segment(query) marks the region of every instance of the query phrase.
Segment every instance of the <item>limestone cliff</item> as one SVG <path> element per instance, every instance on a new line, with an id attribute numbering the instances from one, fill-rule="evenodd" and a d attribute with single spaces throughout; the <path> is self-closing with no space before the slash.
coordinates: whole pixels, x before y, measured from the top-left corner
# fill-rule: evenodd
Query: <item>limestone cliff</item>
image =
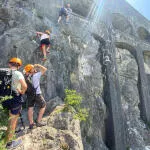
<path id="1" fill-rule="evenodd" d="M 17 56 L 23 60 L 23 64 L 32 63 L 41 63 L 48 68 L 47 74 L 42 80 L 42 87 L 44 95 L 47 101 L 56 97 L 64 98 L 64 88 L 74 88 L 84 96 L 83 107 L 89 108 L 89 116 L 86 122 L 81 123 L 81 129 L 83 148 L 81 142 L 77 143 L 73 141 L 67 143 L 66 138 L 70 140 L 77 135 L 67 131 L 57 130 L 56 126 L 50 123 L 47 127 L 43 128 L 41 134 L 41 129 L 36 129 L 37 133 L 42 135 L 41 144 L 43 137 L 54 149 L 56 141 L 60 139 L 55 136 L 59 133 L 62 138 L 70 147 L 70 149 L 100 150 L 124 150 L 128 149 L 133 150 L 148 150 L 150 145 L 150 133 L 149 129 L 150 117 L 150 97 L 149 92 L 150 54 L 150 22 L 148 21 L 123 0 L 118 0 L 112 1 L 108 0 L 99 2 L 95 0 L 63 0 L 1 0 L 0 3 L 0 63 L 0 67 L 7 67 L 7 62 L 10 57 Z M 52 29 L 51 42 L 51 47 L 48 59 L 44 64 L 41 60 L 42 57 L 39 48 L 39 40 L 36 36 L 36 31 L 43 31 L 46 29 Z M 68 2 L 70 3 L 74 13 L 71 17 L 70 23 L 66 25 L 63 21 L 58 26 L 57 21 L 59 8 Z M 51 143 L 53 137 L 55 143 Z M 72 144 L 77 148 L 71 148 Z M 50 129 L 54 133 L 49 133 Z M 63 119 L 67 116 L 64 114 Z M 62 118 L 59 119 L 61 124 Z"/>

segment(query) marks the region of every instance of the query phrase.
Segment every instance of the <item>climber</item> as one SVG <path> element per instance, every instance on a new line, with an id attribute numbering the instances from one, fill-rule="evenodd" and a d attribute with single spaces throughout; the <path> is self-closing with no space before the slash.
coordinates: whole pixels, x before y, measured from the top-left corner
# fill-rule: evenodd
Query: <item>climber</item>
<path id="1" fill-rule="evenodd" d="M 11 83 L 12 93 L 12 98 L 4 101 L 2 103 L 3 108 L 7 108 L 9 111 L 9 118 L 7 130 L 5 139 L 6 147 L 7 149 L 12 148 L 14 148 L 22 144 L 22 141 L 20 140 L 17 141 L 13 140 L 15 132 L 15 131 L 17 124 L 18 118 L 22 108 L 22 94 L 24 94 L 27 88 L 27 85 L 25 81 L 24 77 L 22 73 L 17 70 L 21 67 L 22 63 L 21 59 L 17 58 L 11 58 L 8 64 L 11 71 L 12 69 L 12 79 Z"/>
<path id="2" fill-rule="evenodd" d="M 35 65 L 29 64 L 24 67 L 24 73 L 26 77 L 24 78 L 28 78 L 28 80 L 29 82 L 27 82 L 28 86 L 29 89 L 29 85 L 28 83 L 30 82 L 30 88 L 31 86 L 31 82 L 33 86 L 33 87 L 35 90 L 35 95 L 34 92 L 33 88 L 32 90 L 28 89 L 27 90 L 27 94 L 26 92 L 27 96 L 28 100 L 27 99 L 28 103 L 28 113 L 29 125 L 29 129 L 33 129 L 35 126 L 40 127 L 45 125 L 47 125 L 41 122 L 43 115 L 45 111 L 46 106 L 46 102 L 42 95 L 42 92 L 40 86 L 40 81 L 41 75 L 44 75 L 47 70 L 48 69 L 43 66 L 39 64 L 33 64 Z M 39 104 L 37 105 L 41 108 L 40 109 L 37 120 L 36 119 L 36 124 L 34 123 L 33 118 L 33 109 L 35 104 Z M 40 71 L 37 71 L 38 70 Z"/>
<path id="3" fill-rule="evenodd" d="M 41 32 L 36 32 L 37 36 L 39 37 L 40 35 L 40 47 L 42 51 L 44 58 L 41 60 L 45 61 L 47 58 L 47 53 L 49 53 L 50 45 L 50 31 L 49 30 L 45 30 L 45 33 Z"/>
<path id="4" fill-rule="evenodd" d="M 70 8 L 70 4 L 69 5 L 68 3 L 66 7 L 62 7 L 59 12 L 59 16 L 58 21 L 59 24 L 62 18 L 62 16 L 65 16 L 66 18 L 66 23 L 69 23 L 69 19 L 72 12 L 72 9 Z"/>

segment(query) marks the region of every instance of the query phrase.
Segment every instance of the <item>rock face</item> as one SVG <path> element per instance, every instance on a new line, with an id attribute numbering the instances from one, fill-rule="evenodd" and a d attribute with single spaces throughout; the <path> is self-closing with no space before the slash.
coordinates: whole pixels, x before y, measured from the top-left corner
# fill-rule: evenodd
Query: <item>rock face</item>
<path id="1" fill-rule="evenodd" d="M 50 145 L 49 149 L 54 149 L 56 140 L 63 142 L 72 149 L 83 150 L 123 150 L 127 149 L 138 150 L 147 150 L 150 144 L 150 134 L 149 130 L 150 116 L 150 97 L 149 93 L 150 71 L 150 22 L 148 21 L 123 0 L 117 0 L 113 1 L 107 0 L 99 3 L 95 0 L 78 0 L 74 1 L 62 0 L 43 0 L 27 0 L 0 0 L 0 49 L 1 53 L 0 58 L 0 67 L 7 67 L 7 62 L 9 58 L 16 56 L 20 57 L 23 61 L 23 65 L 30 63 L 40 63 L 48 68 L 47 74 L 42 78 L 42 89 L 46 99 L 53 99 L 52 101 L 48 101 L 49 105 L 56 106 L 61 104 L 64 97 L 64 88 L 71 88 L 75 89 L 82 94 L 84 100 L 82 105 L 89 110 L 89 116 L 86 122 L 81 123 L 81 128 L 83 147 L 82 146 L 79 129 L 79 123 L 75 124 L 71 120 L 70 115 L 63 114 L 59 116 L 51 116 L 48 122 L 48 126 L 44 127 L 41 132 L 40 128 L 33 131 L 38 134 L 42 134 L 41 143 L 44 137 L 43 146 L 49 147 L 44 142 L 48 140 Z M 51 47 L 47 62 L 41 62 L 42 55 L 39 49 L 39 40 L 36 36 L 36 31 L 43 31 L 47 29 L 52 29 L 51 42 Z M 64 20 L 58 26 L 57 21 L 59 8 L 68 2 L 71 3 L 72 9 L 76 14 L 71 15 L 70 23 L 66 25 Z M 51 108 L 46 111 L 51 113 Z M 53 134 L 48 132 L 53 130 Z M 79 136 L 79 141 L 75 139 Z"/>

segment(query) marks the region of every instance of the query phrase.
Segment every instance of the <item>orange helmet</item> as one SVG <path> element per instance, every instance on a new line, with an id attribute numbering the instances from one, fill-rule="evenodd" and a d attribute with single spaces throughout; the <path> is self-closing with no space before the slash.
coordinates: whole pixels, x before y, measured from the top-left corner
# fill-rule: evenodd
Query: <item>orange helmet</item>
<path id="1" fill-rule="evenodd" d="M 25 72 L 30 72 L 32 68 L 33 70 L 34 66 L 31 64 L 29 64 L 25 66 L 24 69 Z"/>
<path id="2" fill-rule="evenodd" d="M 22 60 L 19 58 L 14 58 L 16 57 L 12 58 L 9 60 L 9 63 L 15 63 L 19 65 L 20 67 L 22 64 Z"/>
<path id="3" fill-rule="evenodd" d="M 45 34 L 46 33 L 50 35 L 50 31 L 49 30 L 45 30 Z"/>

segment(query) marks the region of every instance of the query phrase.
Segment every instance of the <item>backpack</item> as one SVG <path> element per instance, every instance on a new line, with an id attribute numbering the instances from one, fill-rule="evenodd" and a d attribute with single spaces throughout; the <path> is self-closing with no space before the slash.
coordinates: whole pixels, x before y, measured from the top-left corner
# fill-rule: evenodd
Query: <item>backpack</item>
<path id="1" fill-rule="evenodd" d="M 27 96 L 27 98 L 31 98 L 29 99 L 35 98 L 36 94 L 36 90 L 33 85 L 31 81 L 31 77 L 25 76 L 25 80 L 27 84 L 27 89 L 25 93 Z"/>
<path id="2" fill-rule="evenodd" d="M 2 98 L 6 96 L 10 96 L 12 93 L 11 82 L 12 84 L 12 70 L 11 70 L 7 68 L 0 68 L 0 98 Z"/>

